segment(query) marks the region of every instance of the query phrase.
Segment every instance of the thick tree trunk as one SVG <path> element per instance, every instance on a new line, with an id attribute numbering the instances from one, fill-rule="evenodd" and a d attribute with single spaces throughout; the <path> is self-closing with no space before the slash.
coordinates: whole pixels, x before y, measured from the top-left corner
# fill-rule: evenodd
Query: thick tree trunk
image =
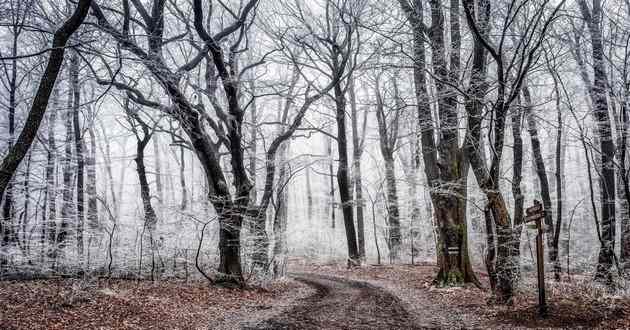
<path id="1" fill-rule="evenodd" d="M 615 228 L 615 180 L 614 157 L 615 149 L 612 134 L 611 122 L 609 117 L 607 95 L 606 91 L 608 87 L 604 60 L 603 38 L 600 23 L 602 16 L 601 0 L 592 0 L 592 10 L 589 10 L 585 0 L 579 0 L 578 2 L 584 19 L 588 25 L 591 38 L 594 76 L 591 88 L 591 93 L 593 100 L 594 116 L 597 121 L 597 133 L 600 140 L 601 178 L 603 185 L 601 192 L 602 219 L 601 220 L 602 242 L 599 254 L 596 279 L 604 281 L 607 285 L 613 285 L 612 270 L 614 258 Z"/>

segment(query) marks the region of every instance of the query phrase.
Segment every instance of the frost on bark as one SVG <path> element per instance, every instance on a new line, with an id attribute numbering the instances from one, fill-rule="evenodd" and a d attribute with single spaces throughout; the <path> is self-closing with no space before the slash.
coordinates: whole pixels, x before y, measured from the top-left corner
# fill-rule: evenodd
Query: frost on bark
<path id="1" fill-rule="evenodd" d="M 450 54 L 447 62 L 445 20 L 443 10 L 444 4 L 438 0 L 430 1 L 431 27 L 425 26 L 423 2 L 419 0 L 398 0 L 410 23 L 413 35 L 414 49 L 414 78 L 416 98 L 418 103 L 418 126 L 427 181 L 431 190 L 430 196 L 434 211 L 435 224 L 437 228 L 437 261 L 439 269 L 436 281 L 439 285 L 460 285 L 465 282 L 478 282 L 471 267 L 468 252 L 466 218 L 466 205 L 468 161 L 463 148 L 459 147 L 458 106 L 457 91 L 450 87 L 459 84 L 461 39 L 459 22 L 460 10 L 459 1 L 451 0 L 449 14 Z M 437 101 L 436 120 L 432 114 L 426 77 L 427 63 L 425 49 L 425 35 L 429 37 L 432 57 L 432 68 L 435 75 L 435 87 L 439 96 Z M 434 140 L 437 133 L 439 141 Z"/>
<path id="2" fill-rule="evenodd" d="M 397 147 L 400 114 L 403 110 L 398 94 L 397 77 L 392 78 L 394 106 L 387 108 L 387 114 L 385 109 L 386 105 L 383 99 L 381 88 L 380 75 L 377 80 L 374 92 L 376 99 L 376 115 L 378 126 L 380 151 L 385 163 L 385 170 L 386 194 L 388 235 L 387 239 L 390 253 L 389 258 L 391 263 L 395 263 L 398 261 L 400 252 L 402 239 L 401 235 L 400 214 L 399 210 L 397 180 L 395 170 L 395 162 L 394 153 Z"/>
<path id="3" fill-rule="evenodd" d="M 607 89 L 608 87 L 605 66 L 604 48 L 602 43 L 603 37 L 600 24 L 602 17 L 602 11 L 601 0 L 592 0 L 592 8 L 588 7 L 586 0 L 577 0 L 583 18 L 587 24 L 591 40 L 593 74 L 593 82 L 589 89 L 592 97 L 594 117 L 597 121 L 597 134 L 599 141 L 601 168 L 601 179 L 602 183 L 601 196 L 601 245 L 595 278 L 604 282 L 609 285 L 613 284 L 612 270 L 614 259 L 615 225 L 615 178 L 614 157 L 615 149 L 612 134 L 612 127 L 608 111 Z"/>

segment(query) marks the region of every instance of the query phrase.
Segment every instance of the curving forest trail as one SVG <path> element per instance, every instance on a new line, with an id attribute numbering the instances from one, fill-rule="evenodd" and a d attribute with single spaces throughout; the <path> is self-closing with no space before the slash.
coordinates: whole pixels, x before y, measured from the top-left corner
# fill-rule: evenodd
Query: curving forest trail
<path id="1" fill-rule="evenodd" d="M 317 293 L 306 298 L 297 306 L 255 326 L 244 328 L 253 330 L 272 329 L 422 329 L 414 323 L 414 319 L 404 307 L 402 302 L 395 296 L 383 289 L 365 282 L 311 273 L 292 274 L 293 278 L 315 288 Z"/>

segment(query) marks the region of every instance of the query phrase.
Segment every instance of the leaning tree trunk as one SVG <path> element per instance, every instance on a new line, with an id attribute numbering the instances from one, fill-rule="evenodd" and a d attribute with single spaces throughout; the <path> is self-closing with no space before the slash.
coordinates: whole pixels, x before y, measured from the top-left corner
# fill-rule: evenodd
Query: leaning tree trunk
<path id="1" fill-rule="evenodd" d="M 533 110 L 533 105 L 528 87 L 526 83 L 524 83 L 522 89 L 523 94 L 526 105 L 525 107 L 528 125 L 528 131 L 531 139 L 532 149 L 536 171 L 540 185 L 540 189 L 545 215 L 544 222 L 550 237 L 554 237 L 553 216 L 549 183 L 547 175 L 538 134 L 537 122 Z M 553 239 L 548 239 L 547 244 L 549 249 L 548 253 L 550 261 L 553 263 L 557 263 L 558 259 L 558 251 L 553 246 Z"/>

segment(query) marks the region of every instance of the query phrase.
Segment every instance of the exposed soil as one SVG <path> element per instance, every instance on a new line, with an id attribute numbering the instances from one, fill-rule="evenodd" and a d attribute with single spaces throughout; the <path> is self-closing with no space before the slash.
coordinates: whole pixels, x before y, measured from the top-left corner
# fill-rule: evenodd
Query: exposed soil
<path id="1" fill-rule="evenodd" d="M 356 281 L 364 281 L 399 298 L 402 308 L 406 309 L 413 318 L 416 326 L 425 329 L 471 329 L 558 328 L 562 329 L 571 328 L 603 329 L 630 328 L 630 298 L 609 295 L 597 288 L 587 276 L 573 276 L 572 281 L 557 283 L 548 278 L 547 289 L 549 312 L 548 318 L 538 317 L 535 280 L 531 274 L 526 274 L 511 306 L 505 306 L 489 304 L 490 292 L 471 285 L 462 287 L 436 288 L 432 283 L 437 271 L 436 266 L 429 264 L 422 265 L 370 266 L 347 269 L 342 265 L 294 265 L 293 269 L 337 276 Z M 487 288 L 487 278 L 480 273 L 480 280 Z M 391 329 L 386 327 L 375 327 L 372 329 Z"/>
<path id="2" fill-rule="evenodd" d="M 293 278 L 312 286 L 318 290 L 316 294 L 302 300 L 300 304 L 292 309 L 257 325 L 246 329 L 266 330 L 277 329 L 420 329 L 398 298 L 383 289 L 362 281 L 357 281 L 317 274 L 302 273 L 292 275 Z"/>

